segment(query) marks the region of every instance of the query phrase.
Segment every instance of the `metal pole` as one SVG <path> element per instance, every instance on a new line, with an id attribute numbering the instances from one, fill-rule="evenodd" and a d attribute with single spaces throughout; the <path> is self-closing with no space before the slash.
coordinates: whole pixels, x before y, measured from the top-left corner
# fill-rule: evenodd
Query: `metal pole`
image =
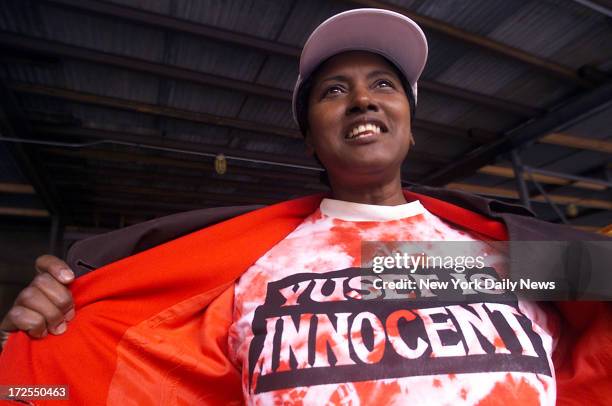
<path id="1" fill-rule="evenodd" d="M 588 92 L 580 95 L 545 115 L 538 117 L 511 130 L 506 132 L 495 141 L 485 144 L 456 160 L 450 164 L 421 179 L 421 183 L 434 186 L 447 184 L 459 178 L 473 174 L 478 169 L 494 160 L 497 156 L 537 140 L 545 135 L 555 132 L 561 132 L 574 124 L 582 121 L 612 106 L 612 80 L 611 80 Z"/>
<path id="2" fill-rule="evenodd" d="M 60 216 L 54 213 L 51 218 L 50 240 L 49 251 L 52 254 L 58 257 L 62 257 L 63 225 Z"/>
<path id="3" fill-rule="evenodd" d="M 533 173 L 549 176 L 557 177 L 575 181 L 579 182 L 583 182 L 590 183 L 607 187 L 612 187 L 612 181 L 601 179 L 592 178 L 576 175 L 547 170 L 539 168 L 535 168 L 528 166 L 523 166 L 523 169 L 528 172 Z"/>
<path id="4" fill-rule="evenodd" d="M 511 158 L 516 181 L 519 194 L 521 202 L 525 207 L 531 210 L 531 205 L 529 197 L 529 193 L 527 187 L 524 177 L 523 167 L 517 150 L 513 150 L 511 153 Z"/>
<path id="5" fill-rule="evenodd" d="M 564 224 L 569 224 L 568 220 L 567 219 L 560 208 L 550 199 L 548 195 L 540 184 L 535 180 L 530 172 L 528 172 L 530 179 L 534 184 L 538 190 L 541 195 L 543 196 L 546 201 L 553 209 L 557 215 L 561 220 Z"/>
<path id="6" fill-rule="evenodd" d="M 602 5 L 596 3 L 596 2 L 588 0 L 573 0 L 573 1 L 591 9 L 600 13 L 608 17 L 612 17 L 612 10 Z"/>

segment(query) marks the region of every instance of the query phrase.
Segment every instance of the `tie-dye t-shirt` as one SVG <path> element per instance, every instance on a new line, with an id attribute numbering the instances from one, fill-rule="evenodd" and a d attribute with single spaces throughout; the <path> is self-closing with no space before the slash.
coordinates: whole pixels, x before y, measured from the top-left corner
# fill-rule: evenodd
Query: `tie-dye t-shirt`
<path id="1" fill-rule="evenodd" d="M 488 254 L 489 264 L 496 256 L 483 238 L 446 222 L 429 212 L 417 201 L 398 206 L 377 206 L 324 199 L 318 209 L 290 234 L 266 253 L 240 278 L 235 287 L 234 317 L 229 336 L 230 357 L 242 373 L 242 384 L 246 403 L 261 405 L 302 404 L 326 405 L 463 404 L 491 405 L 496 404 L 551 405 L 555 403 L 556 390 L 551 356 L 558 324 L 553 315 L 535 304 L 518 300 L 487 300 L 494 295 L 475 294 L 470 301 L 432 301 L 433 291 L 374 290 L 371 282 L 380 276 L 361 266 L 361 241 L 471 241 L 472 254 Z"/>

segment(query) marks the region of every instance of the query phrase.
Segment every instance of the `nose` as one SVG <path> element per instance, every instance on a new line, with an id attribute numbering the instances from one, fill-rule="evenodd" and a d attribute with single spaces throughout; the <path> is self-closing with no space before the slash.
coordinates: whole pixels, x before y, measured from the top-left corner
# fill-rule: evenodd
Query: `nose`
<path id="1" fill-rule="evenodd" d="M 347 105 L 346 115 L 370 112 L 378 112 L 378 106 L 366 86 L 355 86 L 351 93 L 352 93 L 348 107 Z"/>

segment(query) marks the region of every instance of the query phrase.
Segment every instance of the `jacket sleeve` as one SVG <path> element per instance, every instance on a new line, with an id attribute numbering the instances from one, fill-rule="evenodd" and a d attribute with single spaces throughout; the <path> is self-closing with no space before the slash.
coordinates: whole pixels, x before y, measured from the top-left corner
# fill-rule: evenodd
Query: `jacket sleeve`
<path id="1" fill-rule="evenodd" d="M 612 302 L 558 302 L 557 307 L 561 314 L 563 322 L 557 348 L 553 356 L 557 385 L 557 405 L 609 405 L 612 400 Z"/>
<path id="2" fill-rule="evenodd" d="M 127 327 L 120 315 L 103 312 L 103 307 L 79 309 L 67 332 L 60 336 L 50 336 L 41 340 L 32 340 L 24 333 L 13 333 L 0 357 L 0 382 L 4 385 L 68 385 L 69 397 L 68 401 L 45 400 L 34 404 L 78 404 L 82 405 L 123 404 L 143 405 L 161 403 L 167 405 L 191 404 L 214 405 L 240 404 L 242 400 L 240 374 L 227 357 L 227 332 L 232 319 L 233 283 L 190 298 L 166 309 L 133 326 Z"/>
<path id="3" fill-rule="evenodd" d="M 321 196 L 313 196 L 281 203 L 236 217 L 109 264 L 78 278 L 70 285 L 77 313 L 65 334 L 32 341 L 23 333 L 12 334 L 0 356 L 0 385 L 69 385 L 71 404 L 143 404 L 195 404 L 212 405 L 238 403 L 242 397 L 239 374 L 227 357 L 227 335 L 231 319 L 234 281 L 260 257 L 301 223 L 319 204 Z"/>

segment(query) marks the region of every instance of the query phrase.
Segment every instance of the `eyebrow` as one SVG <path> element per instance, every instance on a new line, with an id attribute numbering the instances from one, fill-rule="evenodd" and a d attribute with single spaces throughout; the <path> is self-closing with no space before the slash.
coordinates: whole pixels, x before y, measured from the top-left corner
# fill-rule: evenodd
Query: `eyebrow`
<path id="1" fill-rule="evenodd" d="M 375 76 L 384 75 L 388 75 L 393 77 L 397 76 L 394 73 L 388 70 L 376 70 L 371 72 L 365 77 L 370 78 Z"/>
<path id="2" fill-rule="evenodd" d="M 394 77 L 396 76 L 395 74 L 388 70 L 375 70 L 367 74 L 366 78 L 371 79 L 369 78 L 381 75 L 386 75 Z M 329 81 L 337 81 L 348 82 L 349 80 L 346 76 L 342 75 L 335 75 L 337 76 L 333 76 L 325 78 L 321 81 L 321 83 Z"/>

